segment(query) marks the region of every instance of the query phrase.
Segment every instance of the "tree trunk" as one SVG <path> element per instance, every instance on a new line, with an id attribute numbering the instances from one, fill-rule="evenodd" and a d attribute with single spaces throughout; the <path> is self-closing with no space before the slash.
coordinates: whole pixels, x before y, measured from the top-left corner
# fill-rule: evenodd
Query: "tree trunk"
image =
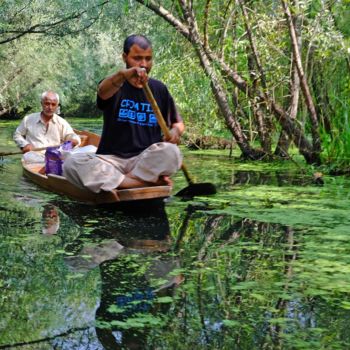
<path id="1" fill-rule="evenodd" d="M 254 97 L 254 93 L 256 93 L 256 98 L 273 113 L 277 121 L 291 138 L 294 142 L 296 146 L 309 164 L 320 164 L 320 160 L 319 153 L 315 152 L 314 151 L 312 146 L 298 125 L 280 105 L 269 97 L 269 101 L 265 101 L 265 97 L 261 91 L 257 91 L 253 92 L 245 81 L 241 78 L 239 74 L 231 69 L 223 60 L 219 60 L 214 54 L 208 51 L 211 60 L 212 60 L 219 64 L 225 76 L 243 92 L 250 97 Z"/>
<path id="2" fill-rule="evenodd" d="M 317 113 L 315 108 L 308 84 L 305 76 L 300 53 L 296 32 L 293 22 L 292 16 L 288 5 L 285 0 L 281 0 L 288 26 L 291 39 L 292 48 L 297 69 L 300 81 L 301 87 L 308 110 L 310 115 L 311 123 L 311 130 L 313 141 L 313 152 L 319 154 L 320 154 L 321 150 L 321 144 L 319 130 L 319 125 Z"/>
<path id="3" fill-rule="evenodd" d="M 313 148 L 298 125 L 291 119 L 286 111 L 270 98 L 266 102 L 264 94 L 260 91 L 252 91 L 245 80 L 235 71 L 231 69 L 228 65 L 208 48 L 204 48 L 198 35 L 195 41 L 190 32 L 189 28 L 170 12 L 153 0 L 135 0 L 150 9 L 165 20 L 171 25 L 193 45 L 201 60 L 203 59 L 203 68 L 208 70 L 204 71 L 210 78 L 212 82 L 216 82 L 217 77 L 211 65 L 213 62 L 218 65 L 225 79 L 232 82 L 240 91 L 252 98 L 256 97 L 266 108 L 274 114 L 277 121 L 292 139 L 307 162 L 319 164 L 320 160 L 319 153 L 313 151 Z M 258 152 L 250 147 L 240 128 L 240 126 L 232 116 L 233 116 L 228 104 L 225 94 L 221 94 L 221 85 L 212 84 L 212 88 L 215 89 L 214 94 L 222 111 L 226 121 L 244 155 L 246 155 L 250 158 L 257 158 Z M 183 0 L 179 0 L 181 7 L 187 8 Z M 219 99 L 223 95 L 223 100 Z"/>
<path id="4" fill-rule="evenodd" d="M 297 117 L 298 108 L 299 104 L 300 90 L 300 80 L 295 61 L 293 58 L 294 56 L 293 51 L 291 54 L 291 72 L 290 95 L 290 99 L 288 111 L 291 119 L 295 120 Z M 275 150 L 275 155 L 282 157 L 288 157 L 288 151 L 292 140 L 284 130 L 282 130 Z M 300 16 L 293 16 L 293 21 L 297 39 L 298 47 L 300 51 L 301 48 L 301 34 L 300 27 L 301 21 Z M 299 3 L 298 0 L 293 0 L 293 6 L 298 7 Z"/>
<path id="5" fill-rule="evenodd" d="M 187 22 L 190 33 L 189 37 L 195 49 L 206 74 L 211 79 L 211 86 L 214 96 L 225 119 L 226 124 L 233 135 L 242 153 L 242 156 L 247 159 L 254 159 L 254 160 L 262 158 L 265 154 L 264 152 L 251 148 L 247 139 L 243 133 L 240 124 L 236 119 L 229 105 L 227 95 L 217 76 L 217 75 L 209 59 L 208 58 L 201 41 L 199 35 L 196 22 L 193 14 L 184 1 L 180 1 L 181 6 L 184 14 L 184 17 Z"/>
<path id="6" fill-rule="evenodd" d="M 265 74 L 260 61 L 260 56 L 258 52 L 255 40 L 250 26 L 250 22 L 248 16 L 244 3 L 244 0 L 237 0 L 237 2 L 240 6 L 243 14 L 245 25 L 246 30 L 249 41 L 252 54 L 253 62 L 249 59 L 250 55 L 248 53 L 248 65 L 250 73 L 255 71 L 254 67 L 257 67 L 257 74 L 251 78 L 254 82 L 253 85 L 253 89 L 257 88 L 257 82 L 259 78 L 264 92 L 267 96 L 267 86 Z M 260 135 L 260 141 L 264 151 L 268 154 L 271 154 L 271 137 L 267 125 L 271 123 L 266 121 L 266 118 L 260 106 L 255 99 L 252 99 L 253 113 L 257 122 L 259 137 Z"/>
<path id="7" fill-rule="evenodd" d="M 300 90 L 299 77 L 294 61 L 292 61 L 292 73 L 290 91 L 290 105 L 288 109 L 289 116 L 293 120 L 295 120 L 297 116 L 299 101 Z M 282 157 L 288 157 L 288 151 L 292 140 L 284 130 L 282 130 L 275 151 L 275 155 Z"/>
<path id="8" fill-rule="evenodd" d="M 324 130 L 329 134 L 332 139 L 333 137 L 332 129 L 331 125 L 331 121 L 328 115 L 335 115 L 335 111 L 333 109 L 326 89 L 324 88 L 326 84 L 323 77 L 321 65 L 317 62 L 314 61 L 313 53 L 314 49 L 311 49 L 310 59 L 309 61 L 310 65 L 315 66 L 316 69 L 309 70 L 312 72 L 310 78 L 315 97 L 316 103 L 316 107 L 317 113 L 320 119 L 320 122 Z"/>
<path id="9" fill-rule="evenodd" d="M 265 121 L 266 119 L 263 111 L 255 97 L 251 101 L 252 111 L 256 122 L 261 145 L 263 149 L 266 154 L 271 154 L 271 138 Z M 248 68 L 253 84 L 252 89 L 258 89 L 258 82 L 257 73 L 255 70 L 255 61 L 251 53 L 247 53 L 248 60 Z"/>

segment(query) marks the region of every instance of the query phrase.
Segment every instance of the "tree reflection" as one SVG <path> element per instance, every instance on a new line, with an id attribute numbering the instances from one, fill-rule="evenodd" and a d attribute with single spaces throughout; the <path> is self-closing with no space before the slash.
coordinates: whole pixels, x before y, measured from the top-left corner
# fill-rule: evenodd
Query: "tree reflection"
<path id="1" fill-rule="evenodd" d="M 163 336 L 169 342 L 165 345 L 170 348 L 178 346 L 178 341 L 172 337 L 171 332 L 181 333 L 191 330 L 198 330 L 195 334 L 196 339 L 203 347 L 220 348 L 245 349 L 258 347 L 267 348 L 273 343 L 277 346 L 281 343 L 278 334 L 284 331 L 284 327 L 267 328 L 268 323 L 273 320 L 275 315 L 260 311 L 275 302 L 279 307 L 281 313 L 286 312 L 288 296 L 284 299 L 285 303 L 281 303 L 281 298 L 273 298 L 275 294 L 292 294 L 293 290 L 288 290 L 288 280 L 282 293 L 278 293 L 274 284 L 273 274 L 277 274 L 275 265 L 281 264 L 281 257 L 275 253 L 280 251 L 285 263 L 292 262 L 296 259 L 296 253 L 293 249 L 297 243 L 293 235 L 294 230 L 282 225 L 260 222 L 249 219 L 238 219 L 234 220 L 232 216 L 226 215 L 193 212 L 192 217 L 188 218 L 186 228 L 181 230 L 182 242 L 179 242 L 181 264 L 187 277 L 185 282 L 186 294 L 176 302 L 174 314 L 187 316 L 180 318 L 174 318 L 170 327 L 172 331 Z M 281 274 L 285 273 L 287 280 L 292 278 L 292 271 L 289 265 Z M 188 341 L 185 346 L 190 346 L 194 341 Z M 265 337 L 269 331 L 275 334 Z M 249 336 L 253 331 L 254 339 Z"/>

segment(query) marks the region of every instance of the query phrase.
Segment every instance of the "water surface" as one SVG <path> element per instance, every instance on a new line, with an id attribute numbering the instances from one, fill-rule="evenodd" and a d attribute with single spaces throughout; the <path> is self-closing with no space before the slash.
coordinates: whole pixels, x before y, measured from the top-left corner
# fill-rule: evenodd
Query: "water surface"
<path id="1" fill-rule="evenodd" d="M 2 191 L 0 202 L 0 314 L 0 349 L 116 349 L 120 348 L 167 349 L 350 349 L 348 326 L 350 311 L 349 179 L 325 177 L 325 185 L 314 185 L 311 171 L 292 162 L 274 163 L 241 162 L 228 156 L 228 151 L 208 151 L 203 152 L 185 152 L 186 162 L 197 181 L 215 183 L 220 191 L 216 196 L 200 197 L 185 201 L 174 197 L 162 204 L 141 206 L 136 209 L 108 207 L 90 207 L 42 190 L 21 176 L 20 156 L 7 157 L 0 161 L 0 180 Z M 0 127 L 0 150 L 15 150 L 10 138 L 16 123 L 2 123 Z M 101 130 L 101 120 L 75 120 L 73 125 L 95 131 Z M 180 172 L 175 177 L 175 192 L 187 185 Z"/>

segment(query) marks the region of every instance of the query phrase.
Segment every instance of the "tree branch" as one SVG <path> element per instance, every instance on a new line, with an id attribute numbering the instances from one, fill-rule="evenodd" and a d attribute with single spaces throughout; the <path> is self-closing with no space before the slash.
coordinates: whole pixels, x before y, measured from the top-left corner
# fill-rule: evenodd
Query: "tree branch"
<path id="1" fill-rule="evenodd" d="M 151 10 L 166 21 L 171 25 L 181 34 L 187 39 L 189 40 L 189 30 L 185 24 L 183 23 L 170 12 L 163 7 L 159 4 L 152 0 L 135 0 L 139 3 L 143 5 Z"/>
<path id="2" fill-rule="evenodd" d="M 84 10 L 79 12 L 71 14 L 54 22 L 46 23 L 38 23 L 24 30 L 0 30 L 0 35 L 11 34 L 16 34 L 6 39 L 0 40 L 0 45 L 16 40 L 25 35 L 32 34 L 38 34 L 57 35 L 62 36 L 62 33 L 51 33 L 47 31 L 52 31 L 64 24 L 68 22 L 79 18 L 86 14 L 88 10 Z M 93 9 L 101 8 L 97 16 L 89 18 L 90 23 L 77 30 L 69 30 L 63 35 L 71 35 L 86 29 L 90 27 L 100 17 L 103 7 L 111 0 L 106 0 L 101 3 L 93 7 Z"/>

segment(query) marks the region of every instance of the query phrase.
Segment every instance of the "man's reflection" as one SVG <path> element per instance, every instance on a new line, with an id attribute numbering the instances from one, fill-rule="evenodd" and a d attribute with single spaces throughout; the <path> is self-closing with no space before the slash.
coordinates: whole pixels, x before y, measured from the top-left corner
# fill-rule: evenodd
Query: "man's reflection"
<path id="1" fill-rule="evenodd" d="M 99 340 L 105 349 L 145 349 L 148 331 L 153 324 L 161 321 L 161 313 L 165 313 L 170 303 L 159 303 L 156 298 L 168 296 L 172 296 L 174 289 L 181 281 L 181 276 L 170 276 L 171 272 L 178 267 L 177 259 L 167 254 L 171 247 L 171 242 L 169 234 L 170 229 L 164 203 L 155 207 L 146 206 L 141 208 L 132 214 L 130 210 L 121 215 L 117 213 L 101 211 L 97 221 L 104 223 L 96 226 L 86 239 L 81 238 L 80 243 L 72 248 L 75 252 L 74 256 L 67 256 L 65 260 L 71 269 L 77 272 L 84 273 L 98 266 L 101 274 L 101 295 L 100 304 L 96 311 L 96 333 Z M 102 220 L 102 213 L 106 213 L 106 219 Z"/>
<path id="2" fill-rule="evenodd" d="M 105 349 L 117 349 L 125 347 L 131 349 L 144 349 L 147 342 L 147 329 L 153 323 L 157 323 L 162 322 L 158 312 L 166 310 L 158 310 L 157 298 L 161 296 L 171 296 L 174 288 L 179 282 L 179 277 L 169 277 L 169 273 L 176 268 L 176 262 L 169 259 L 162 258 L 157 260 L 150 261 L 150 258 L 137 254 L 131 254 L 126 254 L 120 255 L 117 259 L 104 262 L 100 266 L 102 281 L 102 290 L 101 301 L 96 313 L 96 319 L 97 323 L 96 332 L 99 339 Z M 160 285 L 160 277 L 164 280 Z"/>
<path id="3" fill-rule="evenodd" d="M 131 221 L 134 225 L 128 227 L 128 233 L 123 240 L 124 249 L 115 259 L 102 262 L 99 266 L 101 274 L 102 286 L 101 302 L 96 312 L 96 335 L 105 349 L 145 349 L 147 342 L 147 334 L 152 323 L 161 322 L 160 313 L 167 312 L 157 302 L 157 298 L 172 295 L 175 287 L 182 281 L 179 276 L 170 276 L 171 272 L 178 267 L 176 259 L 165 254 L 170 249 L 169 228 L 168 220 L 163 206 L 147 216 L 142 217 L 142 226 L 136 225 L 141 220 L 140 216 L 134 217 Z"/>
<path id="4" fill-rule="evenodd" d="M 56 234 L 60 226 L 60 221 L 57 207 L 54 206 L 54 205 L 49 204 L 45 205 L 42 214 L 42 233 L 46 235 L 51 235 Z"/>

